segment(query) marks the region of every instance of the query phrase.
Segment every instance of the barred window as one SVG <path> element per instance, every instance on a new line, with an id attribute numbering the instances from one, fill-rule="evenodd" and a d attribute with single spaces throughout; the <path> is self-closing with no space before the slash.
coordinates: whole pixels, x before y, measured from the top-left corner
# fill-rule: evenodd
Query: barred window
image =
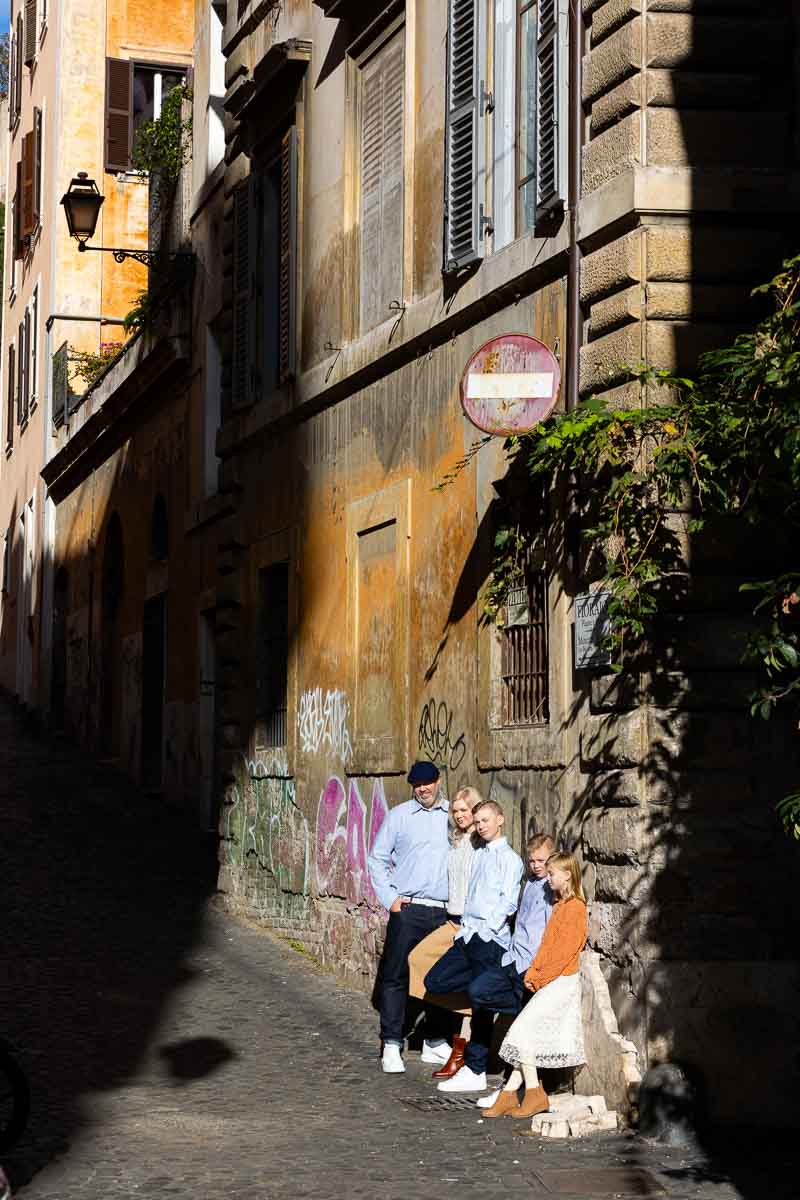
<path id="1" fill-rule="evenodd" d="M 502 670 L 503 724 L 508 725 L 529 725 L 546 723 L 549 719 L 549 676 L 547 582 L 545 572 L 541 570 L 531 570 L 524 585 L 510 590 L 506 598 L 505 623 L 502 632 Z"/>

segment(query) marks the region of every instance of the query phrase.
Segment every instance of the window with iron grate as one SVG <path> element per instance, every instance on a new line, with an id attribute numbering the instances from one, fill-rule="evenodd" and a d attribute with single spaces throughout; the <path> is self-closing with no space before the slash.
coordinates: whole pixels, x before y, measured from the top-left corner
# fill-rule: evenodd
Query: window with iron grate
<path id="1" fill-rule="evenodd" d="M 545 572 L 540 569 L 530 569 L 525 584 L 508 592 L 505 608 L 505 622 L 502 632 L 502 661 L 501 672 L 503 703 L 503 723 L 509 726 L 543 724 L 549 721 L 549 672 L 547 582 Z"/>

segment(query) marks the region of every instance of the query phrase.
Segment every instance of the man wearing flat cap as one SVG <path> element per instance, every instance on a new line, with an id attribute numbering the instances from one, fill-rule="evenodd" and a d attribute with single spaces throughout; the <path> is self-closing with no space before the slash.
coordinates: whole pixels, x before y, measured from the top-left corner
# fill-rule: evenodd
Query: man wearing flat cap
<path id="1" fill-rule="evenodd" d="M 407 778 L 413 790 L 413 799 L 391 809 L 380 830 L 368 859 L 369 872 L 375 893 L 389 912 L 381 969 L 380 1012 L 383 1071 L 390 1074 L 405 1071 L 402 1056 L 403 1032 L 409 984 L 408 954 L 421 940 L 447 921 L 448 877 L 447 871 L 448 841 L 448 806 L 439 793 L 440 772 L 433 762 L 419 761 L 413 764 Z M 440 1064 L 448 1059 L 450 1048 L 442 1034 L 449 1027 L 450 1015 L 444 1010 L 431 1006 L 427 1011 L 422 1061 Z"/>

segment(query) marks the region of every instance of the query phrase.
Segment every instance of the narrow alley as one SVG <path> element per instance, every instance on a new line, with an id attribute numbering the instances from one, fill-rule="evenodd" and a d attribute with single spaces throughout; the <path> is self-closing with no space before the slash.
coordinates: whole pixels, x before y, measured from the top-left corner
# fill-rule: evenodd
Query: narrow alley
<path id="1" fill-rule="evenodd" d="M 22 1200 L 120 1200 L 136 1196 L 244 1200 L 298 1197 L 404 1200 L 417 1195 L 488 1198 L 515 1195 L 599 1196 L 612 1194 L 733 1200 L 783 1196 L 779 1157 L 753 1177 L 720 1169 L 703 1156 L 643 1147 L 637 1138 L 623 1133 L 567 1144 L 514 1136 L 511 1122 L 485 1122 L 463 1097 L 439 1108 L 427 1072 L 414 1055 L 405 1077 L 383 1076 L 378 1069 L 375 1017 L 365 996 L 342 988 L 295 949 L 256 928 L 224 916 L 214 903 L 214 847 L 186 845 L 184 827 L 105 767 L 85 763 L 65 744 L 48 745 L 25 730 L 5 700 L 0 705 L 0 772 L 4 834 L 3 891 L 5 969 L 0 976 L 2 1034 L 14 1043 L 30 1079 L 33 1102 L 29 1131 L 4 1163 Z"/>

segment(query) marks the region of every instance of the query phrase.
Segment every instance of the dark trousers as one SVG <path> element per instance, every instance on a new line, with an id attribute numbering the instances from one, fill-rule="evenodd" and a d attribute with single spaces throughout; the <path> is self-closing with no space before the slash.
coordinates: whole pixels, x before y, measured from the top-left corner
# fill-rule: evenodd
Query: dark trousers
<path id="1" fill-rule="evenodd" d="M 382 1041 L 402 1042 L 409 984 L 408 956 L 415 946 L 429 934 L 446 922 L 447 916 L 445 909 L 410 903 L 403 906 L 399 912 L 389 914 L 384 946 L 379 972 L 380 978 L 380 1029 Z M 445 1010 L 426 1005 L 426 1038 L 448 1036 L 452 1023 L 452 1015 Z"/>
<path id="2" fill-rule="evenodd" d="M 505 949 L 494 941 L 485 942 L 477 935 L 473 935 L 467 943 L 458 937 L 451 948 L 431 969 L 424 980 L 426 989 L 434 994 L 462 991 L 470 992 L 473 982 L 498 968 Z M 464 1064 L 479 1074 L 485 1072 L 492 1036 L 493 1013 L 485 1009 L 473 1007 L 471 1034 L 465 1053 Z"/>

